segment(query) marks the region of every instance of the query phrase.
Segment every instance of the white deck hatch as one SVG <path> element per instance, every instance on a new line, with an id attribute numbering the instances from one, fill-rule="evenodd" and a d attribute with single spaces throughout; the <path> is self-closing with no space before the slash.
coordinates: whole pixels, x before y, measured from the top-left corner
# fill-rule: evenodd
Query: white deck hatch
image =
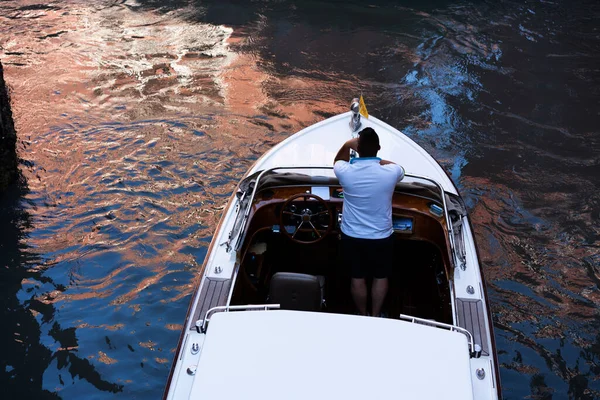
<path id="1" fill-rule="evenodd" d="M 397 320 L 336 314 L 275 310 L 263 311 L 221 312 L 211 318 L 189 399 L 254 399 L 258 400 L 305 399 L 317 400 L 344 399 L 348 400 L 381 399 L 473 399 L 467 338 L 460 333 Z"/>

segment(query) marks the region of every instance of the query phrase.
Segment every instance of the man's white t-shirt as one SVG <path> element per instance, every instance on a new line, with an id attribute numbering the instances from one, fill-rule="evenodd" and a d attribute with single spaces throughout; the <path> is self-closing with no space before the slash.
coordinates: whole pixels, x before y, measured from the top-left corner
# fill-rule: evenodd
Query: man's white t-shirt
<path id="1" fill-rule="evenodd" d="M 392 220 L 392 198 L 396 183 L 404 178 L 404 169 L 396 164 L 380 165 L 381 159 L 376 157 L 353 158 L 350 162 L 340 160 L 335 163 L 334 172 L 343 188 L 344 196 L 343 214 L 341 229 L 344 234 L 354 238 L 377 239 L 387 238 L 393 233 Z"/>

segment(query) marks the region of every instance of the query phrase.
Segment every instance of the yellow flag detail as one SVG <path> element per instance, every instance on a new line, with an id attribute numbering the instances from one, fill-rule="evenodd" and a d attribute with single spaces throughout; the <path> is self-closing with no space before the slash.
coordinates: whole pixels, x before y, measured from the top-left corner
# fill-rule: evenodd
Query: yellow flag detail
<path id="1" fill-rule="evenodd" d="M 368 119 L 369 117 L 368 111 L 362 95 L 360 96 L 359 105 L 359 113 L 364 117 Z"/>

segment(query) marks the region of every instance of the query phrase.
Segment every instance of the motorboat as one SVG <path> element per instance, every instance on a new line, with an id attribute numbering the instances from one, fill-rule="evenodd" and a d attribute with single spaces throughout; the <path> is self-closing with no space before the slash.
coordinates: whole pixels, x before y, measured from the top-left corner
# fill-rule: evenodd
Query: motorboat
<path id="1" fill-rule="evenodd" d="M 374 117 L 361 117 L 358 102 L 353 100 L 350 111 L 318 122 L 287 138 L 260 157 L 241 180 L 222 215 L 201 270 L 201 280 L 192 298 L 163 397 L 168 400 L 191 399 L 312 399 L 500 399 L 501 391 L 491 314 L 474 235 L 463 200 L 449 176 L 430 154 L 400 131 Z M 379 155 L 404 167 L 406 177 L 397 184 L 392 199 L 394 238 L 394 266 L 384 307 L 386 318 L 357 315 L 351 298 L 349 270 L 340 253 L 340 224 L 343 217 L 344 192 L 333 172 L 333 160 L 341 145 L 367 126 L 378 132 L 381 148 Z"/>

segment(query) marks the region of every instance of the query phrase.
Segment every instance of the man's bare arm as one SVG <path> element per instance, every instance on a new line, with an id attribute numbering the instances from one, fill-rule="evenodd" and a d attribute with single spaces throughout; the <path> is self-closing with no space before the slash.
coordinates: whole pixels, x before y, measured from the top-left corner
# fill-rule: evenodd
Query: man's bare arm
<path id="1" fill-rule="evenodd" d="M 335 157 L 334 162 L 334 163 L 341 160 L 344 161 L 348 162 L 350 158 L 350 150 L 357 150 L 358 140 L 358 138 L 353 138 L 344 143 L 340 149 Z"/>
<path id="2" fill-rule="evenodd" d="M 380 160 L 380 165 L 395 164 L 394 162 L 387 160 Z"/>

